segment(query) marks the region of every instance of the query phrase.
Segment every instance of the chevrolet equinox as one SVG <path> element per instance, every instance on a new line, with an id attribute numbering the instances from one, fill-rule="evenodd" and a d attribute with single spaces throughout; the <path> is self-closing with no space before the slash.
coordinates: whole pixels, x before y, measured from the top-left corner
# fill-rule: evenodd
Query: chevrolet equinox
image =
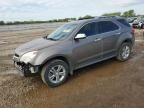
<path id="1" fill-rule="evenodd" d="M 74 70 L 108 59 L 115 57 L 120 61 L 125 61 L 129 59 L 135 39 L 134 36 L 134 31 L 124 18 L 118 17 L 108 17 L 102 16 L 91 19 L 83 20 L 68 23 L 62 26 L 55 31 L 49 35 L 42 38 L 39 38 L 25 44 L 24 44 L 16 49 L 13 58 L 15 66 L 20 73 L 26 77 L 35 74 L 40 75 L 44 83 L 52 87 L 59 86 L 65 82 L 69 75 L 72 75 Z"/>

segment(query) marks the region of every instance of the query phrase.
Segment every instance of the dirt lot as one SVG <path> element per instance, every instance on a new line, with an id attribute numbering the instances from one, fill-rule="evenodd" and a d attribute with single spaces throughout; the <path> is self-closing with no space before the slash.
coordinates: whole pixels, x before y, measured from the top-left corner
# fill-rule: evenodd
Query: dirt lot
<path id="1" fill-rule="evenodd" d="M 63 85 L 59 87 L 55 88 L 51 88 L 44 85 L 39 77 L 31 78 L 24 78 L 20 76 L 15 70 L 12 64 L 12 60 L 11 59 L 15 48 L 19 45 L 23 43 L 31 40 L 35 38 L 44 36 L 60 25 L 61 23 L 57 24 L 50 24 L 28 25 L 10 26 L 0 27 L 0 108 L 60 108 L 118 108 L 144 108 L 144 43 L 141 30 L 136 30 L 136 44 L 134 48 L 133 53 L 130 60 L 126 62 L 119 62 L 114 59 L 108 60 L 85 68 L 75 71 L 74 76 L 70 77 L 68 81 Z"/>

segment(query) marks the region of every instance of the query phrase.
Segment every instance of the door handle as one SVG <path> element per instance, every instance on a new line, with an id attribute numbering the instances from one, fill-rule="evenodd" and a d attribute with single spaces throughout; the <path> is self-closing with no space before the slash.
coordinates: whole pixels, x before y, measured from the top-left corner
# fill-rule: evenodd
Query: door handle
<path id="1" fill-rule="evenodd" d="M 116 33 L 115 35 L 120 35 L 122 33 L 118 32 L 120 33 Z"/>
<path id="2" fill-rule="evenodd" d="M 102 40 L 102 38 L 96 38 L 94 41 L 96 42 Z"/>

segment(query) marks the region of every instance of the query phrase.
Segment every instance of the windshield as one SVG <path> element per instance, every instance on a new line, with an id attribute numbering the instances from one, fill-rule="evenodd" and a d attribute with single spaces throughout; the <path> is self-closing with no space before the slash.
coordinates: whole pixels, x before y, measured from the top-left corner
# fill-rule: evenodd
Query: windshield
<path id="1" fill-rule="evenodd" d="M 61 40 L 66 38 L 66 36 L 67 38 L 69 34 L 76 28 L 77 24 L 66 24 L 62 26 L 55 31 L 49 35 L 48 34 L 47 39 L 53 40 L 57 41 L 55 40 Z"/>

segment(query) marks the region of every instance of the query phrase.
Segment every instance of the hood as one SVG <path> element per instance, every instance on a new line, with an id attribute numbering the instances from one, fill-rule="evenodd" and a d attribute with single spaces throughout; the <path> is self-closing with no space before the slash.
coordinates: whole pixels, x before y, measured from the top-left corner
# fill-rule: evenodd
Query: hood
<path id="1" fill-rule="evenodd" d="M 57 44 L 59 42 L 55 41 L 49 40 L 43 38 L 40 38 L 36 39 L 27 43 L 24 44 L 19 47 L 15 50 L 15 53 L 19 55 L 20 56 L 28 52 L 33 51 L 39 50 L 52 46 Z"/>

